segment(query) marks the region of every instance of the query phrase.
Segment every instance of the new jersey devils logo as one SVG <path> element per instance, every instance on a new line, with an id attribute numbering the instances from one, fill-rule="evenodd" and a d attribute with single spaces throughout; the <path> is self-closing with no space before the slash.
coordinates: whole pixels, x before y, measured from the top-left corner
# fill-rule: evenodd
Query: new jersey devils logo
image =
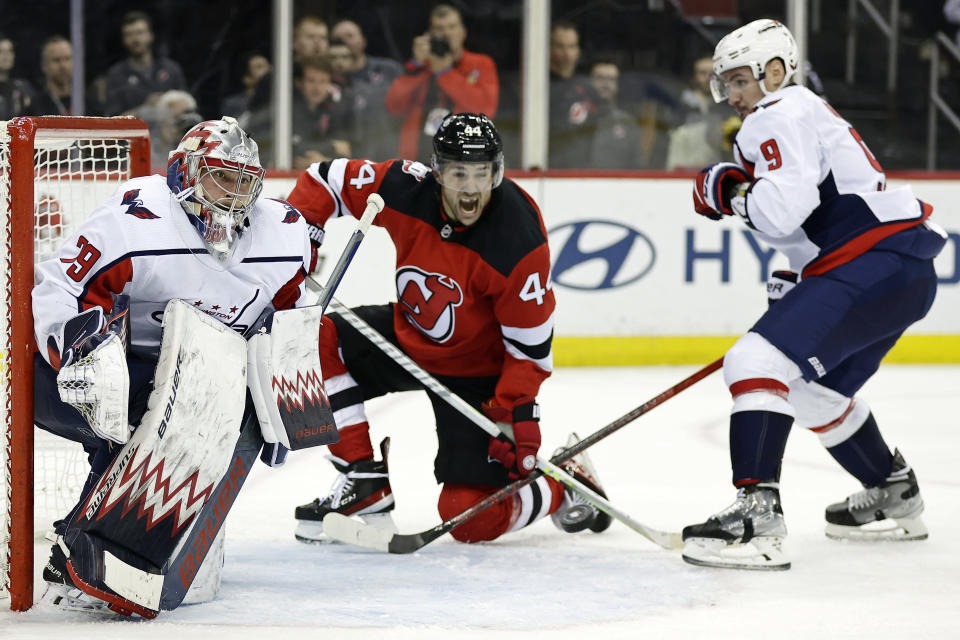
<path id="1" fill-rule="evenodd" d="M 406 266 L 397 270 L 397 280 L 398 302 L 404 306 L 404 314 L 408 321 L 422 333 L 437 342 L 443 343 L 452 336 L 455 326 L 455 316 L 454 309 L 463 302 L 463 294 L 460 285 L 447 275 L 435 273 L 428 273 L 416 267 Z"/>

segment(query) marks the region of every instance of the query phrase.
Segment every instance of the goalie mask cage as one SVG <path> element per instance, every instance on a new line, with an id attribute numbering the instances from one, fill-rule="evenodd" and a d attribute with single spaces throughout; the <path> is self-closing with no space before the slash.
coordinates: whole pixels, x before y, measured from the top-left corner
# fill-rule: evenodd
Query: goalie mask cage
<path id="1" fill-rule="evenodd" d="M 134 118 L 50 117 L 26 117 L 0 123 L 0 196 L 3 213 L 0 228 L 0 276 L 5 292 L 0 322 L 0 464 L 3 470 L 0 485 L 0 607 L 6 597 L 12 610 L 27 610 L 33 603 L 35 524 L 39 533 L 68 512 L 77 498 L 88 468 L 81 445 L 33 430 L 33 355 L 35 350 L 31 304 L 34 264 L 50 257 L 85 218 L 125 180 L 150 173 L 150 145 L 147 124 Z"/>

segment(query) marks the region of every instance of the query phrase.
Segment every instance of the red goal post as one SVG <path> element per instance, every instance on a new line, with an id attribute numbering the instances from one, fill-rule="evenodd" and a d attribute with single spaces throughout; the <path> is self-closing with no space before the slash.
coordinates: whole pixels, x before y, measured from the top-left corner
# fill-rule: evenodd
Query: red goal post
<path id="1" fill-rule="evenodd" d="M 148 126 L 141 120 L 130 118 L 51 117 L 24 117 L 0 123 L 0 206 L 3 222 L 0 226 L 0 278 L 5 290 L 3 311 L 0 315 L 0 451 L 3 478 L 0 482 L 0 601 L 9 596 L 11 609 L 24 611 L 33 604 L 35 462 L 33 414 L 33 355 L 35 350 L 31 301 L 35 263 L 45 258 L 123 181 L 150 173 L 150 146 Z M 51 519 L 65 515 L 65 511 L 48 515 Z M 42 452 L 38 451 L 36 464 L 42 463 Z"/>

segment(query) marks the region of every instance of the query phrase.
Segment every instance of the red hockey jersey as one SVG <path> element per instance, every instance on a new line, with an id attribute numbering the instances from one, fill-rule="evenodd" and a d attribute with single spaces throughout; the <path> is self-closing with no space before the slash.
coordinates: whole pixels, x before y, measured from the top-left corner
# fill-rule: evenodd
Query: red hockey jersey
<path id="1" fill-rule="evenodd" d="M 499 405 L 509 408 L 522 396 L 535 397 L 543 380 L 552 373 L 552 341 L 555 301 L 550 280 L 550 260 L 545 229 L 537 205 L 515 182 L 504 179 L 478 221 L 470 227 L 457 226 L 443 213 L 436 181 L 428 168 L 417 162 L 397 160 L 374 164 L 368 161 L 340 159 L 312 165 L 299 179 L 288 199 L 312 225 L 323 226 L 329 218 L 344 215 L 361 216 L 369 193 L 377 192 L 384 198 L 386 206 L 374 222 L 387 230 L 397 250 L 395 279 L 398 299 L 394 312 L 394 325 L 401 348 L 423 368 L 435 374 L 468 377 L 499 376 L 495 398 Z"/>

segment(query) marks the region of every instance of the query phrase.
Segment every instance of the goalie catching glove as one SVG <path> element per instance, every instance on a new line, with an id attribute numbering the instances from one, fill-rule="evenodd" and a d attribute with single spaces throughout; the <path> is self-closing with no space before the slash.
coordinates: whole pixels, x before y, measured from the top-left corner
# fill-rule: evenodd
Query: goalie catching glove
<path id="1" fill-rule="evenodd" d="M 489 456 L 501 462 L 508 471 L 509 477 L 514 479 L 527 476 L 536 468 L 536 458 L 541 442 L 541 436 L 539 428 L 539 406 L 532 397 L 521 397 L 515 404 L 512 411 L 497 405 L 493 399 L 482 405 L 483 412 L 493 421 L 512 425 L 514 438 L 512 443 L 504 434 L 491 439 L 488 449 Z"/>
<path id="2" fill-rule="evenodd" d="M 78 315 L 64 323 L 56 335 L 47 341 L 52 363 L 60 366 L 57 378 L 58 393 L 62 401 L 77 408 L 97 436 L 121 444 L 129 440 L 128 405 L 129 378 L 126 360 L 129 337 L 129 296 L 119 295 L 109 316 L 106 320 L 100 307 L 95 307 Z"/>
<path id="3" fill-rule="evenodd" d="M 745 194 L 752 181 L 750 176 L 742 167 L 733 163 L 725 162 L 711 165 L 701 170 L 697 177 L 693 191 L 694 208 L 697 213 L 713 220 L 720 220 L 723 215 L 737 214 L 746 219 L 746 211 Z"/>

